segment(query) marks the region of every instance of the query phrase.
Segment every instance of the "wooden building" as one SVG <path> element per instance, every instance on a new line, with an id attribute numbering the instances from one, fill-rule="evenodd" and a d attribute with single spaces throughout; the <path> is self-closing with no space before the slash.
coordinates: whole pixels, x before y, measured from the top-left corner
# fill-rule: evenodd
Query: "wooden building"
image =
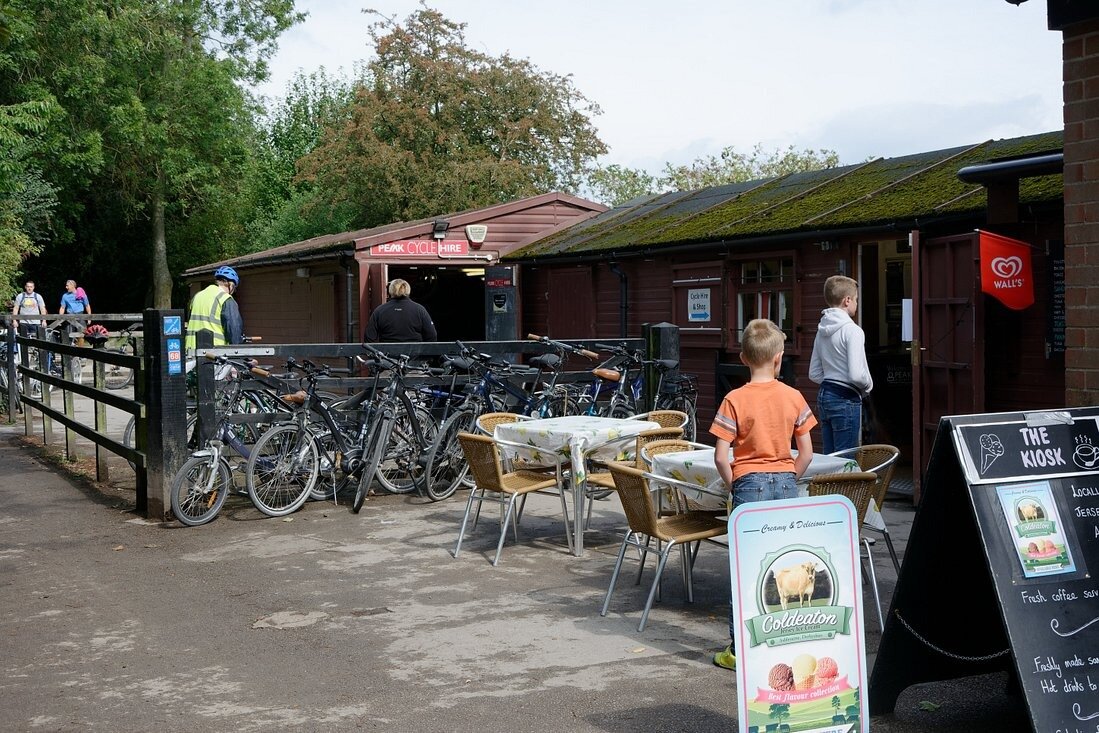
<path id="1" fill-rule="evenodd" d="M 521 242 L 607 210 L 604 206 L 563 193 L 550 193 L 480 209 L 320 237 L 193 268 L 184 273 L 192 294 L 208 284 L 215 269 L 224 264 L 236 268 L 242 280 L 237 296 L 248 336 L 261 336 L 266 343 L 331 343 L 360 341 L 370 310 L 385 301 L 387 281 L 401 277 L 412 285 L 412 298 L 430 310 L 441 340 L 481 340 L 489 333 L 518 337 L 513 269 L 498 263 Z M 486 302 L 494 294 L 503 305 L 491 308 Z"/>
<path id="2" fill-rule="evenodd" d="M 548 236 L 535 237 L 504 260 L 521 264 L 522 329 L 561 338 L 639 336 L 642 324 L 668 321 L 680 327 L 682 369 L 700 377 L 699 424 L 706 426 L 724 392 L 745 378 L 739 362 L 739 332 L 752 317 L 770 317 L 786 331 L 786 376 L 815 405 L 816 386 L 808 380 L 808 366 L 823 300 L 823 282 L 832 274 L 846 274 L 861 281 L 860 314 L 874 381 L 872 439 L 899 445 L 908 460 L 926 451 L 939 415 L 1062 406 L 1064 402 L 1064 323 L 1054 318 L 1063 289 L 1062 133 L 1053 132 L 700 190 L 667 193 L 635 200 Z M 977 228 L 1032 244 L 1037 303 L 1024 311 L 1011 311 L 981 292 Z"/>

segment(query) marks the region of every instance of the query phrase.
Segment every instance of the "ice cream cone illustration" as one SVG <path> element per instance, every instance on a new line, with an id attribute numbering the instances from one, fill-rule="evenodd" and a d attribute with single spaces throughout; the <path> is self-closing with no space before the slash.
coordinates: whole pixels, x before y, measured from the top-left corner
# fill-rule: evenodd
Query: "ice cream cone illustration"
<path id="1" fill-rule="evenodd" d="M 794 659 L 792 665 L 792 673 L 794 684 L 796 690 L 802 690 L 811 689 L 816 684 L 815 675 L 817 665 L 817 661 L 814 656 L 807 654 L 801 654 Z"/>
<path id="2" fill-rule="evenodd" d="M 1004 455 L 1005 449 L 997 435 L 993 434 L 983 434 L 980 436 L 981 454 L 982 456 L 980 473 L 983 475 L 988 468 L 998 457 Z"/>

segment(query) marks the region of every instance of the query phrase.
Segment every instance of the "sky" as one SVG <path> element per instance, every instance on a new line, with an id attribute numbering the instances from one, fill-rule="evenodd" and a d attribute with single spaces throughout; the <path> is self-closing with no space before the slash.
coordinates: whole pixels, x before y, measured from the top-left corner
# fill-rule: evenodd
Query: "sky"
<path id="1" fill-rule="evenodd" d="M 437 0 L 428 4 L 452 20 L 465 23 L 466 44 L 485 53 L 525 58 L 542 71 L 571 76 L 577 89 L 603 109 L 593 122 L 610 152 L 598 161 L 659 172 L 666 162 L 682 165 L 730 146 L 747 153 L 754 147 L 835 150 L 844 164 L 1062 129 L 1061 33 L 1046 29 L 1045 1 L 1030 0 L 1017 7 L 1003 0 L 559 0 L 553 3 L 493 0 Z M 272 78 L 256 90 L 266 96 L 281 96 L 296 71 L 350 72 L 371 55 L 366 6 L 401 21 L 420 6 L 416 0 L 298 0 L 297 8 L 308 13 L 306 20 L 283 35 L 271 64 Z"/>

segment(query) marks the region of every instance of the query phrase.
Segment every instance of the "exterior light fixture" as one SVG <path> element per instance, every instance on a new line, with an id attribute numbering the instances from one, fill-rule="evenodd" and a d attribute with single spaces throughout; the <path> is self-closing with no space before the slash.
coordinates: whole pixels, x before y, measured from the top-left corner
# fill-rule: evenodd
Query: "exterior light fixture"
<path id="1" fill-rule="evenodd" d="M 440 240 L 445 239 L 449 226 L 449 222 L 446 220 L 435 220 L 433 223 L 433 231 L 432 235 L 434 239 Z"/>

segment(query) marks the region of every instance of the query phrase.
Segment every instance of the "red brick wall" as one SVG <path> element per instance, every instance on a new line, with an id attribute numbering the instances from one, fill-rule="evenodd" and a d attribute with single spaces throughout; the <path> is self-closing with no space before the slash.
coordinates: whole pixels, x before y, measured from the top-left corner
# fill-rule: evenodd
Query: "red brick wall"
<path id="1" fill-rule="evenodd" d="M 1063 37 L 1064 123 L 1065 264 L 1066 268 L 1066 403 L 1070 406 L 1087 406 L 1099 404 L 1099 290 L 1088 285 L 1099 280 L 1099 20 L 1066 27 Z"/>

